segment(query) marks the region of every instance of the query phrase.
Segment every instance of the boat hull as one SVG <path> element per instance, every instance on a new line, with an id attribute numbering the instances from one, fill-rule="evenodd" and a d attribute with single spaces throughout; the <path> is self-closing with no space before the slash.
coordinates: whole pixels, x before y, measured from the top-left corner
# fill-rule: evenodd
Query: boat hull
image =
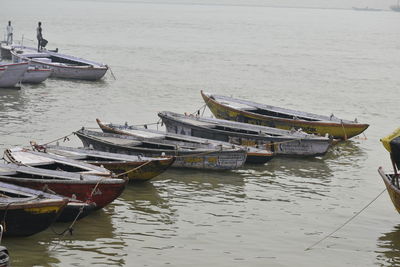
<path id="1" fill-rule="evenodd" d="M 126 176 L 130 181 L 135 182 L 146 181 L 151 179 L 159 175 L 165 171 L 174 163 L 175 159 L 173 157 L 160 160 L 153 160 L 149 162 L 91 162 L 87 162 L 89 163 L 101 166 L 117 174 L 123 173 L 127 172 Z"/>
<path id="2" fill-rule="evenodd" d="M 223 119 L 265 126 L 278 128 L 286 130 L 299 129 L 311 134 L 317 134 L 323 136 L 327 134 L 338 139 L 347 139 L 360 134 L 368 128 L 369 124 L 324 122 L 318 121 L 311 121 L 291 119 L 287 119 L 258 114 L 238 109 L 228 106 L 216 101 L 202 92 L 201 93 L 206 104 L 214 115 L 218 118 Z"/>
<path id="3" fill-rule="evenodd" d="M 22 81 L 22 83 L 26 83 L 37 84 L 42 82 L 46 80 L 51 74 L 51 70 L 47 68 L 48 69 L 39 69 L 33 68 L 35 69 L 29 69 L 28 67 L 28 69 L 23 76 Z"/>
<path id="4" fill-rule="evenodd" d="M 6 69 L 2 74 L 0 77 L 0 87 L 13 87 L 19 82 L 22 80 L 23 76 L 26 71 L 28 67 L 28 64 L 24 62 L 25 63 L 16 63 L 12 64 L 0 65 L 0 68 L 4 68 Z"/>
<path id="5" fill-rule="evenodd" d="M 42 67 L 46 67 L 51 68 L 52 72 L 50 77 L 55 78 L 75 79 L 82 80 L 99 80 L 104 76 L 108 69 L 107 67 L 75 67 L 59 66 L 52 64 L 47 64 L 32 60 L 31 62 L 36 66 Z"/>
<path id="6" fill-rule="evenodd" d="M 84 135 L 79 132 L 75 132 L 82 142 L 85 147 L 91 147 L 96 150 L 113 153 L 117 153 L 131 155 L 139 155 L 141 154 L 148 157 L 174 156 L 175 160 L 172 166 L 179 168 L 209 169 L 212 170 L 227 170 L 239 168 L 246 162 L 246 150 L 240 150 L 220 151 L 216 150 L 204 151 L 198 152 L 200 151 L 176 150 L 172 151 L 155 149 L 142 149 L 137 147 L 133 147 L 105 142 L 87 135 Z"/>
<path id="7" fill-rule="evenodd" d="M 1 218 L 4 218 L 4 236 L 29 236 L 42 231 L 48 228 L 52 224 L 63 209 L 67 202 L 67 200 L 60 200 L 58 201 L 54 201 L 44 202 L 40 204 L 11 204 L 0 208 L 0 214 Z"/>
<path id="8" fill-rule="evenodd" d="M 212 129 L 204 127 L 198 126 L 194 124 L 185 123 L 180 120 L 175 120 L 172 116 L 168 116 L 160 112 L 159 115 L 165 125 L 168 132 L 188 135 L 215 140 L 222 141 L 244 146 L 265 147 L 265 149 L 273 151 L 276 155 L 293 156 L 316 156 L 325 154 L 331 145 L 331 140 L 327 139 L 298 139 L 294 136 L 292 139 L 259 135 L 246 134 L 237 132 L 232 132 Z"/>
<path id="9" fill-rule="evenodd" d="M 124 189 L 126 184 L 125 180 L 108 178 L 88 181 L 82 180 L 66 180 L 44 179 L 25 178 L 17 177 L 0 176 L 0 181 L 39 190 L 51 192 L 74 199 L 77 199 L 84 202 L 91 201 L 96 204 L 95 210 L 100 209 L 104 207 L 120 196 Z"/>
<path id="10" fill-rule="evenodd" d="M 55 78 L 75 79 L 82 80 L 89 80 L 93 81 L 101 79 L 104 76 L 108 69 L 108 66 L 98 63 L 66 55 L 63 55 L 55 52 L 47 51 L 37 52 L 34 48 L 19 46 L 14 47 L 17 49 L 27 50 L 28 52 L 37 53 L 39 55 L 43 54 L 43 57 L 48 58 L 56 57 L 61 59 L 61 61 L 68 63 L 76 63 L 77 65 L 69 64 L 71 65 L 54 62 L 50 62 L 43 60 L 38 59 L 35 57 L 26 57 L 22 54 L 18 53 L 18 51 L 11 51 L 13 62 L 29 62 L 30 66 L 41 68 L 47 68 L 51 69 L 51 73 L 50 77 Z"/>
<path id="11" fill-rule="evenodd" d="M 58 217 L 56 221 L 59 222 L 70 222 L 75 220 L 79 220 L 85 217 L 95 210 L 96 210 L 96 205 L 94 202 L 88 203 L 72 201 L 70 201 L 65 207 L 64 209 Z"/>
<path id="12" fill-rule="evenodd" d="M 387 191 L 396 210 L 400 213 L 400 189 L 395 186 L 392 179 L 394 175 L 395 174 L 386 174 L 382 168 L 381 166 L 378 170 L 378 172 L 383 180 L 384 183 L 387 189 Z"/>

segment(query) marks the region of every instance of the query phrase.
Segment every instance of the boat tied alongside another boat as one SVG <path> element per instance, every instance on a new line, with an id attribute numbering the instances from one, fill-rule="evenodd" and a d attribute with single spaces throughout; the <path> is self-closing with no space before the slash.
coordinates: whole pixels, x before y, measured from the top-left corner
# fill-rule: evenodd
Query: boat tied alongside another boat
<path id="1" fill-rule="evenodd" d="M 70 198 L 79 200 L 85 202 L 94 202 L 96 205 L 95 209 L 100 209 L 109 204 L 118 197 L 120 196 L 126 186 L 127 180 L 116 178 L 112 178 L 108 176 L 101 176 L 82 174 L 64 171 L 43 169 L 27 166 L 23 166 L 12 163 L 2 164 L 0 162 L 0 181 L 27 187 L 38 190 L 55 193 Z"/>
<path id="2" fill-rule="evenodd" d="M 105 176 L 111 176 L 112 174 L 109 170 L 103 167 L 98 166 L 73 159 L 61 156 L 38 151 L 36 151 L 19 147 L 16 147 L 11 149 L 6 149 L 4 152 L 3 159 L 8 162 L 24 166 L 29 166 L 42 169 L 49 170 L 55 170 L 75 173 L 92 175 Z"/>
<path id="3" fill-rule="evenodd" d="M 247 154 L 245 149 L 236 147 L 220 145 L 216 146 L 212 144 L 180 143 L 172 143 L 157 139 L 141 138 L 133 136 L 107 133 L 86 130 L 83 128 L 75 133 L 82 142 L 85 147 L 90 147 L 97 150 L 113 153 L 118 153 L 130 155 L 141 155 L 149 157 L 153 157 L 174 156 L 175 160 L 171 167 L 219 170 L 229 170 L 242 167 L 245 163 Z"/>
<path id="4" fill-rule="evenodd" d="M 135 136 L 141 138 L 153 138 L 181 146 L 187 143 L 204 145 L 208 145 L 212 144 L 216 146 L 223 145 L 221 146 L 232 147 L 232 145 L 227 142 L 190 136 L 168 132 L 164 132 L 145 128 L 140 128 L 135 126 L 112 124 L 107 124 L 103 123 L 97 118 L 96 121 L 103 132 L 107 133 L 111 133 L 125 135 L 130 135 Z M 269 161 L 274 157 L 274 153 L 270 149 L 262 148 L 250 147 L 245 148 L 247 152 L 246 163 L 263 164 Z"/>
<path id="5" fill-rule="evenodd" d="M 201 91 L 201 94 L 206 104 L 214 115 L 218 118 L 223 119 L 271 127 L 289 130 L 294 129 L 300 129 L 305 132 L 312 134 L 317 134 L 323 136 L 327 134 L 333 138 L 346 140 L 360 134 L 366 130 L 369 125 L 358 123 L 357 120 L 351 121 L 338 118 L 333 115 L 329 116 L 318 115 L 311 113 L 293 110 L 272 106 L 225 96 L 212 94 Z"/>
<path id="6" fill-rule="evenodd" d="M 18 45 L 12 46 L 11 53 L 13 62 L 29 62 L 30 66 L 35 66 L 41 68 L 50 68 L 52 72 L 50 77 L 71 79 L 90 80 L 99 80 L 105 75 L 108 69 L 107 65 L 97 62 L 59 53 L 57 52 L 44 49 L 38 52 L 36 48 Z"/>
<path id="7" fill-rule="evenodd" d="M 11 88 L 15 87 L 18 83 L 22 81 L 24 75 L 28 68 L 28 64 L 27 62 L 15 63 L 10 63 L 0 62 L 0 74 L 0 88 Z"/>
<path id="8" fill-rule="evenodd" d="M 268 127 L 219 119 L 194 116 L 192 115 L 183 115 L 166 111 L 158 113 L 168 132 L 177 133 L 192 136 L 217 140 L 232 143 L 237 145 L 263 147 L 273 151 L 276 155 L 297 156 L 316 156 L 325 154 L 332 143 L 332 139 L 325 137 L 317 136 L 298 131 L 291 131 Z"/>
<path id="9" fill-rule="evenodd" d="M 40 68 L 36 66 L 29 66 L 22 78 L 21 82 L 24 83 L 36 84 L 44 82 L 47 78 L 49 78 L 52 72 L 50 68 Z"/>
<path id="10" fill-rule="evenodd" d="M 29 236 L 47 229 L 58 217 L 66 206 L 68 202 L 67 198 L 24 187 L 2 182 L 0 182 L 0 212 L 1 224 L 4 228 L 4 236 Z"/>
<path id="11" fill-rule="evenodd" d="M 46 153 L 63 156 L 72 159 L 103 167 L 117 174 L 125 173 L 129 181 L 147 181 L 159 175 L 168 169 L 176 159 L 173 157 L 148 157 L 137 155 L 130 155 L 111 153 L 85 148 L 77 148 L 52 145 L 46 145 Z"/>

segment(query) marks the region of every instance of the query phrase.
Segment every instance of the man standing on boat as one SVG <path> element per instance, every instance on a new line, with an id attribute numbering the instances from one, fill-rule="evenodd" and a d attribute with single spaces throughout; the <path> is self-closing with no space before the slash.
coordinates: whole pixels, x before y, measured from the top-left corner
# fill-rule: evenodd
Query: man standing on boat
<path id="1" fill-rule="evenodd" d="M 11 45 L 13 42 L 13 27 L 11 25 L 11 21 L 8 21 L 8 24 L 6 28 L 7 36 L 7 45 Z"/>
<path id="2" fill-rule="evenodd" d="M 42 39 L 43 41 L 42 31 L 41 22 L 38 22 L 38 26 L 36 30 L 37 32 L 38 47 L 38 51 L 39 53 L 42 48 Z"/>

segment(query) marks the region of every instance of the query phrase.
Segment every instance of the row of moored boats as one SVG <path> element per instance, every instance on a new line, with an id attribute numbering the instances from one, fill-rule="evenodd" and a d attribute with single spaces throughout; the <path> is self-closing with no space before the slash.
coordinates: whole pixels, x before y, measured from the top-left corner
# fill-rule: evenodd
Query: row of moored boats
<path id="1" fill-rule="evenodd" d="M 362 133 L 369 126 L 355 121 L 342 120 L 332 116 L 326 117 L 313 114 L 263 105 L 252 102 L 201 92 L 204 101 L 216 118 L 200 117 L 200 110 L 195 114 L 184 115 L 167 111 L 158 113 L 160 120 L 159 124 L 165 125 L 166 131 L 151 129 L 145 125 L 137 126 L 125 124 L 106 123 L 97 119 L 100 131 L 95 131 L 83 128 L 73 133 L 83 142 L 83 148 L 61 146 L 57 143 L 42 145 L 32 142 L 28 148 L 18 147 L 4 150 L 4 163 L 0 164 L 0 214 L 4 219 L 4 233 L 8 236 L 19 236 L 30 235 L 45 229 L 54 221 L 74 221 L 106 206 L 121 195 L 128 182 L 147 181 L 162 173 L 171 167 L 221 171 L 241 168 L 247 163 L 263 165 L 275 157 L 300 156 L 314 157 L 325 154 L 331 146 L 342 139 L 347 139 Z"/>

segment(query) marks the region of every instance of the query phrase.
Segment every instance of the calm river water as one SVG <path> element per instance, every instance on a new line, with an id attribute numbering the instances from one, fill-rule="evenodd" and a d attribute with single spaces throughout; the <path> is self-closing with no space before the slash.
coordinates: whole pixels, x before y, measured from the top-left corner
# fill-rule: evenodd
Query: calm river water
<path id="1" fill-rule="evenodd" d="M 25 45 L 34 39 L 37 22 L 42 20 L 43 36 L 49 41 L 48 48 L 58 47 L 61 52 L 108 63 L 117 79 L 108 74 L 101 82 L 64 81 L 52 79 L 38 86 L 24 86 L 20 91 L 0 90 L 0 145 L 2 149 L 15 145 L 28 145 L 30 140 L 46 142 L 68 134 L 82 126 L 95 127 L 95 118 L 114 122 L 138 124 L 158 121 L 157 111 L 193 112 L 203 104 L 199 90 L 229 95 L 285 107 L 358 120 L 372 125 L 366 132 L 367 139 L 357 138 L 334 147 L 324 156 L 316 158 L 275 158 L 264 166 L 249 165 L 237 171 L 211 172 L 170 170 L 148 183 L 129 186 L 120 198 L 108 207 L 78 222 L 73 235 L 61 240 L 51 229 L 27 238 L 7 238 L 1 243 L 9 248 L 14 266 L 306 266 L 400 266 L 400 218 L 386 193 L 347 226 L 309 251 L 304 250 L 345 222 L 383 190 L 384 186 L 377 172 L 379 165 L 391 170 L 389 157 L 378 140 L 399 126 L 400 48 L 400 14 L 386 11 L 372 12 L 295 8 L 273 8 L 260 5 L 236 5 L 228 0 L 208 4 L 190 0 L 178 2 L 86 1 L 46 1 L 0 0 L 0 22 L 5 27 L 8 20 L 12 20 L 16 39 L 24 38 Z M 68 224 L 56 224 L 52 229 L 60 233 Z M 70 145 L 80 145 L 79 140 L 72 138 Z"/>

